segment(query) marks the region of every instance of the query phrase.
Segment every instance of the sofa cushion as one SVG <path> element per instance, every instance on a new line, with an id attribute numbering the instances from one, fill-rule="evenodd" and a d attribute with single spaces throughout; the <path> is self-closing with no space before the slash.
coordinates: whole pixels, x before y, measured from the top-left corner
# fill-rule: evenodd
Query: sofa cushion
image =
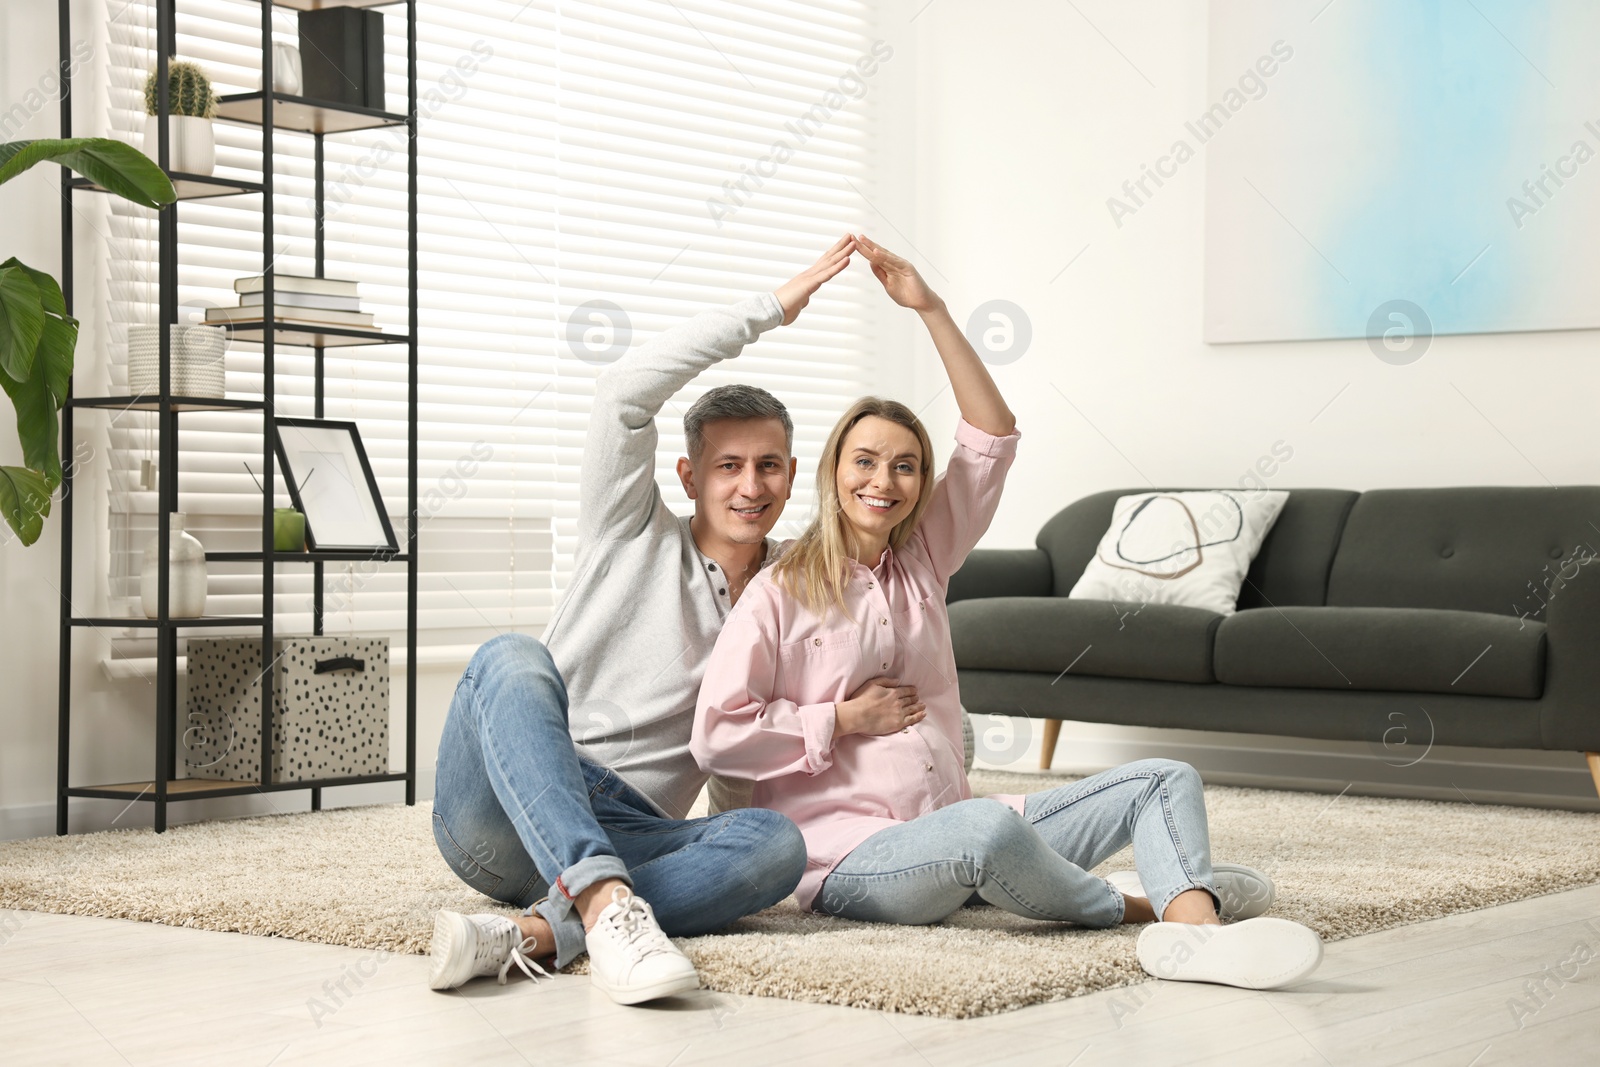
<path id="1" fill-rule="evenodd" d="M 1215 676 L 1221 683 L 1244 686 L 1398 691 L 1538 699 L 1543 693 L 1546 625 L 1507 616 L 1452 610 L 1401 608 L 1327 608 L 1287 607 L 1250 609 L 1224 619 L 1217 629 L 1214 651 Z"/>
<path id="2" fill-rule="evenodd" d="M 1438 608 L 1541 619 L 1545 602 L 1567 582 L 1594 580 L 1578 577 L 1600 542 L 1600 486 L 1561 487 L 1476 487 L 1374 490 L 1362 494 L 1349 514 L 1329 578 L 1325 603 L 1330 606 Z"/>
<path id="3" fill-rule="evenodd" d="M 1219 490 L 1137 494 L 1118 498 L 1112 522 L 1082 576 L 1068 595 L 1075 599 L 1093 599 L 1190 606 L 1226 615 L 1234 613 L 1249 566 L 1289 495 L 1278 491 L 1252 493 Z"/>
<path id="4" fill-rule="evenodd" d="M 1325 602 L 1328 575 L 1346 518 L 1360 494 L 1344 489 L 1290 489 L 1288 499 L 1252 562 L 1238 599 L 1238 609 L 1275 605 L 1321 605 Z M 1117 498 L 1151 491 L 1148 487 L 1102 491 L 1079 499 L 1056 514 L 1041 528 L 1035 543 L 1050 555 L 1056 596 L 1066 596 L 1083 574 L 1110 522 Z"/>
<path id="5" fill-rule="evenodd" d="M 1073 673 L 1112 677 L 1202 683 L 1212 683 L 1212 637 L 1223 616 L 1198 608 L 1151 604 L 1142 607 L 1118 602 L 1047 597 L 995 597 L 960 601 L 948 607 L 957 668 L 1027 671 L 1060 675 L 1070 667 Z"/>

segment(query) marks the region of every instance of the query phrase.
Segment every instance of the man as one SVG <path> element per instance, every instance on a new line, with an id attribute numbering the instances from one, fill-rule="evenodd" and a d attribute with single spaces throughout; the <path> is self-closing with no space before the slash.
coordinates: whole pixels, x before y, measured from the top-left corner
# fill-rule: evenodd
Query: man
<path id="1" fill-rule="evenodd" d="M 779 323 L 791 324 L 819 286 L 849 264 L 849 234 L 779 290 L 701 314 L 632 351 L 599 377 L 582 464 L 576 573 L 541 642 L 523 634 L 502 634 L 477 650 L 458 684 L 439 746 L 433 825 L 440 852 L 464 881 L 493 898 L 527 908 L 520 918 L 440 912 L 435 924 L 429 985 L 442 990 L 517 966 L 532 977 L 546 973 L 535 960 L 554 954 L 557 969 L 587 949 L 593 983 L 619 1003 L 636 1003 L 698 987 L 694 967 L 666 937 L 706 934 L 791 894 L 805 866 L 804 843 L 792 821 L 767 810 L 745 808 L 694 821 L 682 818 L 706 782 L 688 749 L 702 672 L 727 613 L 775 548 L 769 537 L 793 485 L 792 423 L 784 407 L 764 390 L 735 385 L 709 391 L 684 416 L 689 456 L 678 461 L 678 475 L 696 510 L 681 520 L 666 507 L 654 479 L 658 411 L 683 385 Z"/>

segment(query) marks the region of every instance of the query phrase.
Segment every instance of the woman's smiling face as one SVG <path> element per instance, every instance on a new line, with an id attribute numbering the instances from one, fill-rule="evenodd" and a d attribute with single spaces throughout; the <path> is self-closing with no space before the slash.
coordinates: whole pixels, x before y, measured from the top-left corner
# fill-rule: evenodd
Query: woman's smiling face
<path id="1" fill-rule="evenodd" d="M 917 435 L 909 428 L 885 418 L 868 415 L 852 426 L 844 440 L 836 472 L 836 487 L 843 516 L 864 543 L 881 547 L 887 544 L 892 529 L 910 514 L 920 496 L 924 461 Z"/>

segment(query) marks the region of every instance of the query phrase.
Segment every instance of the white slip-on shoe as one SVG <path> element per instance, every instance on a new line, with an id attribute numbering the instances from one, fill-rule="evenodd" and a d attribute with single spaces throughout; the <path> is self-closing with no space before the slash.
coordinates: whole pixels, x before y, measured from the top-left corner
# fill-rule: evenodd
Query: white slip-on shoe
<path id="1" fill-rule="evenodd" d="M 591 980 L 617 1004 L 634 1004 L 699 988 L 700 982 L 694 966 L 660 929 L 649 905 L 622 885 L 613 890 L 612 898 L 586 936 Z"/>
<path id="2" fill-rule="evenodd" d="M 535 981 L 551 976 L 528 953 L 533 951 L 535 943 L 533 938 L 524 939 L 518 926 L 506 916 L 490 914 L 465 915 L 443 909 L 436 916 L 430 955 L 429 986 L 436 991 L 456 988 L 473 978 L 498 974 L 500 984 L 505 984 L 509 970 L 514 964 Z"/>
<path id="3" fill-rule="evenodd" d="M 1265 913 L 1275 900 L 1275 885 L 1269 876 L 1255 868 L 1234 864 L 1215 864 L 1213 871 L 1218 896 L 1222 905 L 1219 916 L 1225 922 L 1238 921 L 1257 917 Z M 1133 871 L 1120 871 L 1107 876 L 1105 880 L 1125 896 L 1146 897 L 1139 875 Z"/>
<path id="4" fill-rule="evenodd" d="M 1271 989 L 1292 983 L 1310 974 L 1321 963 L 1323 948 L 1319 936 L 1310 928 L 1289 920 L 1272 917 L 1256 917 L 1225 926 L 1159 922 L 1145 926 L 1137 941 L 1137 956 L 1142 967 L 1152 975 L 1167 980 L 1205 982 L 1252 989 Z"/>

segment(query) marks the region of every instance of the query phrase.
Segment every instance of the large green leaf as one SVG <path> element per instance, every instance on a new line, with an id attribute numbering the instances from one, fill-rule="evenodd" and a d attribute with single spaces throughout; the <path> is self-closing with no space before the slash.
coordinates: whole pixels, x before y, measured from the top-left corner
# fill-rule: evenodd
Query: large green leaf
<path id="1" fill-rule="evenodd" d="M 33 369 L 33 376 L 41 377 L 47 395 L 55 410 L 59 411 L 65 403 L 74 367 L 75 347 L 78 334 L 78 323 L 76 319 L 48 316 L 45 322 Z"/>
<path id="2" fill-rule="evenodd" d="M 66 305 L 59 285 L 51 275 L 26 266 L 13 258 L 5 265 L 14 265 L 27 273 L 40 291 L 46 316 L 35 358 L 35 369 L 42 369 L 45 384 L 58 411 L 64 404 L 73 369 L 75 348 L 79 324 L 77 320 L 66 314 Z"/>
<path id="3" fill-rule="evenodd" d="M 27 269 L 12 260 L 0 266 L 0 370 L 18 382 L 30 377 L 36 351 L 44 326 L 45 313 L 43 295 Z"/>
<path id="4" fill-rule="evenodd" d="M 142 153 L 121 142 L 106 138 L 73 138 L 0 143 L 0 185 L 40 162 L 55 162 L 68 167 L 109 191 L 147 208 L 158 208 L 175 200 L 176 195 L 170 181 L 154 162 Z"/>
<path id="5" fill-rule="evenodd" d="M 43 519 L 50 513 L 52 489 L 37 471 L 11 466 L 0 466 L 0 513 L 25 547 L 32 544 L 39 538 L 43 525 Z"/>
<path id="6" fill-rule="evenodd" d="M 0 372 L 0 385 L 10 398 L 16 411 L 18 434 L 23 450 L 23 462 L 27 467 L 42 473 L 51 491 L 61 482 L 61 472 L 58 441 L 59 431 L 58 409 L 45 382 L 46 375 L 42 366 L 36 365 L 28 378 L 19 382 Z"/>
<path id="7" fill-rule="evenodd" d="M 63 316 L 67 313 L 65 301 L 59 285 L 49 273 L 26 266 L 14 256 L 2 263 L 0 267 L 17 267 L 24 271 L 40 290 L 42 306 L 47 313 Z"/>

